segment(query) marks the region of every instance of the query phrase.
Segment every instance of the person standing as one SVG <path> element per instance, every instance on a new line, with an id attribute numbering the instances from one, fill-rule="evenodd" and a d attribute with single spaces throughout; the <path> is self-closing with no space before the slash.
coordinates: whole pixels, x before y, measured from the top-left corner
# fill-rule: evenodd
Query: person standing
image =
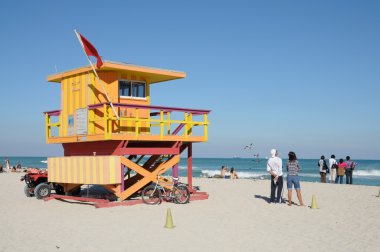
<path id="1" fill-rule="evenodd" d="M 288 205 L 291 206 L 292 204 L 292 188 L 293 184 L 296 191 L 300 206 L 304 206 L 302 199 L 300 188 L 300 185 L 299 178 L 298 174 L 301 169 L 295 153 L 291 151 L 288 155 L 289 159 L 286 166 L 287 172 L 287 179 L 288 199 Z"/>
<path id="2" fill-rule="evenodd" d="M 334 183 L 335 181 L 336 176 L 337 162 L 335 158 L 335 157 L 334 153 L 329 160 L 330 177 L 330 183 Z"/>
<path id="3" fill-rule="evenodd" d="M 318 163 L 321 179 L 321 183 L 326 183 L 326 172 L 327 172 L 326 170 L 327 166 L 326 164 L 325 157 L 322 155 Z"/>
<path id="4" fill-rule="evenodd" d="M 271 158 L 268 159 L 267 166 L 267 170 L 268 172 L 271 176 L 271 190 L 270 203 L 281 203 L 281 195 L 283 187 L 283 177 L 282 166 L 282 162 L 281 158 L 278 157 L 278 152 L 276 149 L 272 149 L 271 152 Z M 277 196 L 275 200 L 275 197 L 277 191 Z"/>
<path id="5" fill-rule="evenodd" d="M 353 172 L 354 168 L 355 170 L 356 164 L 356 163 L 350 160 L 350 156 L 346 156 L 346 161 L 347 167 L 345 171 L 346 179 L 346 184 L 352 184 L 353 182 L 352 178 Z"/>
<path id="6" fill-rule="evenodd" d="M 343 177 L 345 173 L 345 169 L 347 168 L 347 164 L 342 160 L 344 159 L 340 159 L 338 165 L 337 172 L 337 176 L 335 180 L 335 184 L 337 184 L 339 179 L 339 181 L 341 185 L 343 181 Z"/>
<path id="7" fill-rule="evenodd" d="M 5 159 L 6 169 L 10 170 L 11 168 L 9 159 Z"/>

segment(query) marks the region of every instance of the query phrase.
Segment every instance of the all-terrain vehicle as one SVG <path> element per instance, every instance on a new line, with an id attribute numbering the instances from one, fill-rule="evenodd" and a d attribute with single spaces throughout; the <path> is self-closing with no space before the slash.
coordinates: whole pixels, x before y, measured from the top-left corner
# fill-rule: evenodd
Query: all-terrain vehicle
<path id="1" fill-rule="evenodd" d="M 21 181 L 25 181 L 26 184 L 24 188 L 24 192 L 27 197 L 31 197 L 34 196 L 38 199 L 42 199 L 42 198 L 50 196 L 51 192 L 51 190 L 55 190 L 56 194 L 64 195 L 64 189 L 61 185 L 48 182 L 48 171 L 44 170 L 34 169 L 30 169 L 25 175 L 21 177 Z"/>

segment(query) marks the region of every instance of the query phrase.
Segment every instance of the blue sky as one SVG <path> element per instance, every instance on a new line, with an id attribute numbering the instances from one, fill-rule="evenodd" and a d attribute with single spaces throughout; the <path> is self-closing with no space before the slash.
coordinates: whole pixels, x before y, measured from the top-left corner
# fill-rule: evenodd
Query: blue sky
<path id="1" fill-rule="evenodd" d="M 350 155 L 355 158 L 380 159 L 380 102 L 379 98 L 380 64 L 380 1 L 117 1 L 2 1 L 0 12 L 0 23 L 2 34 L 0 38 L 1 72 L 0 78 L 1 92 L 0 155 L 58 156 L 63 155 L 61 145 L 45 145 L 44 111 L 59 109 L 60 103 L 59 85 L 46 82 L 46 76 L 55 72 L 55 68 L 62 71 L 86 65 L 86 59 L 73 31 L 76 28 L 95 45 L 103 59 L 177 70 L 187 72 L 187 79 L 152 85 L 152 105 L 211 109 L 209 135 L 209 142 L 194 145 L 194 157 L 231 157 L 235 155 L 246 157 L 258 152 L 262 156 L 268 156 L 270 148 L 278 148 L 283 156 L 292 149 L 302 158 L 316 158 L 334 153 L 339 157 Z M 244 151 L 243 147 L 252 142 L 255 146 L 254 151 Z"/>

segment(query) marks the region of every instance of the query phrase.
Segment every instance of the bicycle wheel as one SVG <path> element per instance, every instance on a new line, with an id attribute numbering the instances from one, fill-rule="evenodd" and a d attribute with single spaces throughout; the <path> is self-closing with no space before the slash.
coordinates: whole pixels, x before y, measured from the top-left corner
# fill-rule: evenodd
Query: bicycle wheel
<path id="1" fill-rule="evenodd" d="M 152 185 L 148 186 L 143 189 L 141 194 L 143 202 L 150 205 L 154 205 L 160 203 L 161 203 L 161 193 L 159 189 Z"/>
<path id="2" fill-rule="evenodd" d="M 180 204 L 184 204 L 188 203 L 190 199 L 190 195 L 189 191 L 187 187 L 183 185 L 179 185 L 179 186 L 173 188 L 173 192 L 174 198 L 175 203 Z"/>

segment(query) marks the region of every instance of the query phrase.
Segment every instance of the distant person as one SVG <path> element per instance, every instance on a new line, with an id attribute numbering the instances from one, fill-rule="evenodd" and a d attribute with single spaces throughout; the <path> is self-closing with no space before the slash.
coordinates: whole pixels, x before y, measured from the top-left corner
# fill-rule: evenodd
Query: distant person
<path id="1" fill-rule="evenodd" d="M 345 169 L 347 168 L 347 164 L 342 160 L 344 159 L 340 159 L 338 163 L 337 174 L 337 176 L 335 180 L 335 184 L 339 183 L 338 182 L 338 180 L 341 185 L 343 182 L 343 177 L 345 174 Z"/>
<path id="2" fill-rule="evenodd" d="M 336 178 L 337 161 L 336 161 L 334 153 L 329 160 L 330 177 L 330 183 L 334 183 Z"/>
<path id="3" fill-rule="evenodd" d="M 283 177 L 282 166 L 282 162 L 281 158 L 278 157 L 278 152 L 276 149 L 272 149 L 271 152 L 271 158 L 268 159 L 267 166 L 267 170 L 268 172 L 271 176 L 271 188 L 270 203 L 281 203 L 281 195 L 283 187 Z M 275 197 L 276 192 L 277 190 L 277 196 L 275 200 Z"/>
<path id="4" fill-rule="evenodd" d="M 318 162 L 319 169 L 321 178 L 321 183 L 326 183 L 327 163 L 326 165 L 325 156 L 324 158 L 323 154 Z"/>
<path id="5" fill-rule="evenodd" d="M 6 169 L 10 170 L 11 168 L 9 159 L 5 159 Z"/>
<path id="6" fill-rule="evenodd" d="M 289 159 L 287 162 L 286 166 L 287 172 L 287 179 L 288 199 L 288 205 L 291 206 L 292 204 L 292 190 L 293 184 L 296 191 L 300 206 L 304 206 L 302 199 L 300 186 L 300 182 L 298 174 L 300 172 L 301 168 L 298 161 L 295 153 L 291 151 L 288 155 Z"/>
<path id="7" fill-rule="evenodd" d="M 4 164 L 0 163 L 0 173 L 3 173 L 3 165 Z"/>
<path id="8" fill-rule="evenodd" d="M 355 169 L 356 165 L 356 163 L 350 160 L 350 156 L 348 156 L 347 155 L 346 160 L 347 167 L 345 171 L 346 179 L 346 184 L 352 184 L 353 182 L 352 176 L 353 174 L 353 170 Z"/>
<path id="9" fill-rule="evenodd" d="M 234 179 L 238 179 L 238 177 L 235 169 L 234 168 L 233 166 L 230 171 L 230 175 L 231 177 L 229 178 Z"/>
<path id="10" fill-rule="evenodd" d="M 222 166 L 221 169 L 221 178 L 224 178 L 225 176 L 225 170 L 226 172 L 225 166 Z"/>
<path id="11" fill-rule="evenodd" d="M 228 167 L 229 166 L 225 166 L 224 171 L 225 169 L 225 174 L 224 178 L 227 179 L 231 178 L 230 177 L 230 173 Z"/>

